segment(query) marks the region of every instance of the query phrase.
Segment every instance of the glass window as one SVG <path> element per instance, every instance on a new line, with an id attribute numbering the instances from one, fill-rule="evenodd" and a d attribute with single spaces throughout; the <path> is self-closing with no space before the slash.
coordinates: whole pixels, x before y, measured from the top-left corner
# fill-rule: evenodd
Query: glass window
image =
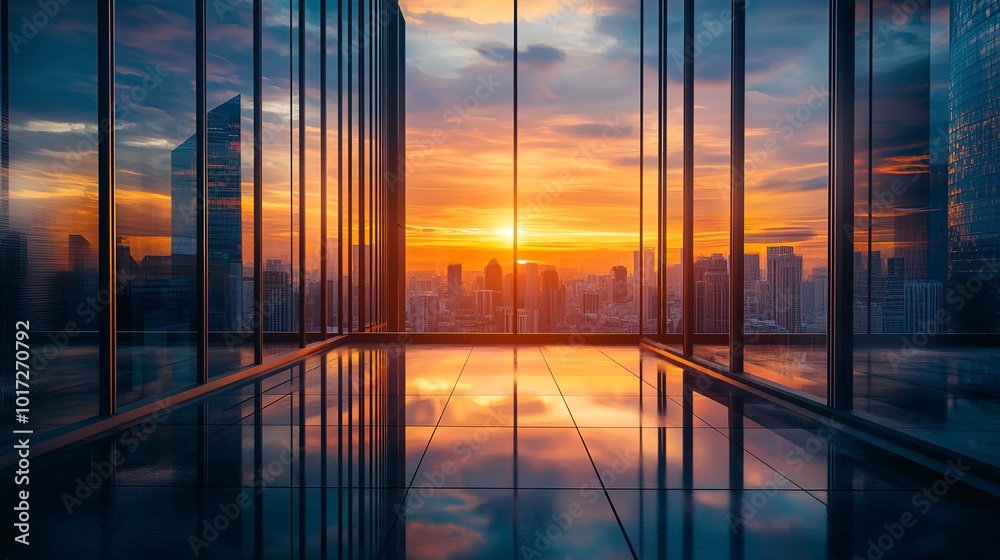
<path id="1" fill-rule="evenodd" d="M 263 229 L 262 233 L 263 269 L 263 308 L 264 356 L 271 356 L 297 347 L 298 313 L 298 195 L 292 157 L 293 126 L 292 85 L 293 12 L 290 0 L 263 0 L 262 59 L 262 91 L 263 119 L 261 136 L 263 164 Z"/>
<path id="2" fill-rule="evenodd" d="M 513 219 L 513 1 L 474 3 L 459 1 L 409 2 L 406 8 L 406 112 L 406 220 L 406 295 L 407 329 L 419 332 L 512 332 L 514 312 L 512 297 L 514 224 Z"/>
<path id="3" fill-rule="evenodd" d="M 196 383 L 196 327 L 200 316 L 195 292 L 197 248 L 195 58 L 195 1 L 156 0 L 152 1 L 122 0 L 115 6 L 115 94 L 116 128 L 115 132 L 118 302 L 118 401 L 120 405 L 160 395 L 165 392 Z"/>
<path id="4" fill-rule="evenodd" d="M 730 77 L 732 20 L 731 3 L 727 0 L 696 0 L 694 19 L 694 216 L 694 240 L 692 260 L 694 279 L 694 356 L 729 365 L 728 337 L 730 312 L 729 297 L 731 285 L 729 272 L 730 248 L 730 147 L 731 81 Z"/>
<path id="5" fill-rule="evenodd" d="M 208 293 L 209 377 L 221 376 L 254 363 L 253 319 L 254 261 L 254 206 L 253 47 L 253 2 L 241 2 L 231 6 L 227 3 L 210 4 L 206 25 L 207 40 L 208 170 Z"/>
<path id="6" fill-rule="evenodd" d="M 746 11 L 745 228 L 744 289 L 745 370 L 820 399 L 826 400 L 826 339 L 828 283 L 828 232 L 829 8 L 827 2 L 784 5 L 748 1 Z"/>
<path id="7" fill-rule="evenodd" d="M 30 427 L 36 434 L 94 416 L 98 411 L 98 310 L 102 304 L 97 278 L 98 242 L 96 82 L 96 5 L 92 0 L 61 5 L 30 38 L 21 21 L 40 21 L 38 4 L 31 2 L 4 2 L 3 10 L 10 23 L 10 35 L 4 38 L 9 67 L 6 84 L 9 97 L 3 100 L 2 192 L 0 198 L 0 315 L 3 319 L 0 347 L 0 366 L 4 371 L 0 392 L 4 410 L 14 410 L 15 405 L 15 371 L 27 371 L 31 388 Z M 19 321 L 26 321 L 27 340 L 16 339 Z M 20 361 L 26 349 L 16 342 L 26 343 L 31 358 Z"/>
<path id="8" fill-rule="evenodd" d="M 639 2 L 605 3 L 595 6 L 548 0 L 519 1 L 518 78 L 518 240 L 517 301 L 519 332 L 639 333 L 638 296 L 641 282 L 636 272 L 642 259 L 639 224 L 640 97 L 639 20 Z"/>

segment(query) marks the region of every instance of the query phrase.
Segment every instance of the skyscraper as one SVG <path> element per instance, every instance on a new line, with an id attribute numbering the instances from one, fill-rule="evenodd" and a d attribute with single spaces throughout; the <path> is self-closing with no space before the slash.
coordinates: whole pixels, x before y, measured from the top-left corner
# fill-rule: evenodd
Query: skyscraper
<path id="1" fill-rule="evenodd" d="M 284 271 L 280 260 L 267 260 L 263 272 L 263 299 L 262 303 L 263 327 L 264 332 L 290 332 L 294 323 L 294 319 L 292 315 L 291 284 L 288 273 Z"/>
<path id="2" fill-rule="evenodd" d="M 541 287 L 539 321 L 539 331 L 544 332 L 552 332 L 559 323 L 563 320 L 565 312 L 565 287 L 560 285 L 558 273 L 552 269 L 541 272 Z"/>
<path id="3" fill-rule="evenodd" d="M 611 268 L 612 280 L 612 302 L 615 304 L 624 304 L 630 301 L 629 296 L 628 275 L 626 266 L 618 265 Z"/>
<path id="4" fill-rule="evenodd" d="M 904 318 L 904 333 L 930 333 L 937 334 L 947 326 L 940 323 L 941 319 L 939 315 L 944 295 L 943 285 L 939 282 L 908 282 L 903 286 Z"/>
<path id="5" fill-rule="evenodd" d="M 519 298 L 523 299 L 526 319 L 526 332 L 538 332 L 539 298 L 539 271 L 537 262 L 528 262 L 524 264 L 524 285 L 519 287 L 521 291 Z"/>
<path id="6" fill-rule="evenodd" d="M 779 246 L 775 247 L 767 247 L 767 276 L 771 301 L 770 307 L 775 323 L 788 332 L 796 333 L 801 331 L 802 315 L 801 299 L 803 262 L 801 256 L 794 253 L 794 248 L 790 246 Z"/>
<path id="7" fill-rule="evenodd" d="M 973 285 L 977 288 L 970 301 L 964 296 L 965 303 L 952 309 L 951 329 L 956 332 L 1000 332 L 1000 276 L 993 270 L 1000 255 L 1000 207 L 997 203 L 997 186 L 1000 182 L 1000 141 L 1000 123 L 997 119 L 997 92 L 1000 88 L 1000 28 L 996 23 L 997 3 L 968 0 L 956 0 L 951 3 L 950 134 L 951 150 L 948 174 L 949 289 L 972 294 Z"/>
<path id="8" fill-rule="evenodd" d="M 448 282 L 447 286 L 448 292 L 446 303 L 446 309 L 450 311 L 457 311 L 462 309 L 462 264 L 449 264 L 447 268 L 447 276 Z"/>
<path id="9" fill-rule="evenodd" d="M 411 300 L 412 307 L 410 311 L 415 330 L 419 332 L 434 332 L 439 330 L 439 316 L 440 298 L 438 293 L 433 291 L 414 294 Z"/>
<path id="10" fill-rule="evenodd" d="M 699 258 L 694 264 L 696 310 L 695 325 L 696 332 L 703 333 L 721 333 L 728 332 L 729 312 L 729 283 L 728 264 L 726 258 L 721 254 L 714 254 L 708 257 Z"/>
<path id="11" fill-rule="evenodd" d="M 887 264 L 884 295 L 882 301 L 884 310 L 883 327 L 883 333 L 899 333 L 904 332 L 904 321 L 905 317 L 903 289 L 905 281 L 908 262 L 902 257 L 887 258 Z"/>
<path id="12" fill-rule="evenodd" d="M 498 261 L 494 258 L 484 267 L 485 289 L 498 292 L 499 294 L 503 289 L 503 276 L 501 267 Z"/>
<path id="13" fill-rule="evenodd" d="M 744 255 L 744 314 L 746 318 L 750 318 L 758 316 L 762 312 L 760 298 L 760 284 L 761 278 L 760 255 L 756 253 Z"/>
<path id="14" fill-rule="evenodd" d="M 208 309 L 208 325 L 210 330 L 229 331 L 242 329 L 242 196 L 241 187 L 241 103 L 239 94 L 208 113 L 207 165 Z M 171 153 L 171 246 L 176 278 L 194 278 L 193 256 L 197 255 L 197 215 L 196 136 L 191 136 Z"/>

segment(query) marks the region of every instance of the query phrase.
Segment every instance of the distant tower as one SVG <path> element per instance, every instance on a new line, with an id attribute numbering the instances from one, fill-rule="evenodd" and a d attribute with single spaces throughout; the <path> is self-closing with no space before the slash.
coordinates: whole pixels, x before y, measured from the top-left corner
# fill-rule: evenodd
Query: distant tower
<path id="1" fill-rule="evenodd" d="M 612 277 L 612 302 L 615 304 L 623 304 L 629 302 L 628 277 L 626 266 L 617 265 L 611 269 Z"/>
<path id="2" fill-rule="evenodd" d="M 243 299 L 241 152 L 241 103 L 238 95 L 208 113 L 207 157 L 208 161 L 207 205 L 208 239 L 208 311 L 209 329 L 217 331 L 241 330 Z M 172 207 L 171 225 L 172 229 L 171 246 L 174 263 L 175 277 L 194 279 L 194 257 L 197 253 L 196 225 L 197 211 L 196 136 L 192 136 L 172 151 L 171 195 Z"/>
<path id="3" fill-rule="evenodd" d="M 905 315 L 904 320 L 904 333 L 938 333 L 945 326 L 939 323 L 941 319 L 938 315 L 943 301 L 943 285 L 939 282 L 907 282 L 903 289 L 903 295 Z"/>
<path id="4" fill-rule="evenodd" d="M 538 264 L 534 262 L 527 262 L 525 266 L 523 291 L 519 297 L 523 298 L 526 320 L 526 332 L 538 332 L 539 294 L 539 273 Z"/>
<path id="5" fill-rule="evenodd" d="M 544 332 L 553 332 L 555 328 L 564 318 L 565 292 L 564 287 L 560 286 L 558 273 L 554 270 L 546 270 L 541 273 L 541 294 L 540 299 L 541 307 L 539 315 L 539 331 Z"/>
<path id="6" fill-rule="evenodd" d="M 446 302 L 446 309 L 450 311 L 459 311 L 462 307 L 462 264 L 449 264 L 447 268 L 448 287 L 448 294 Z"/>
<path id="7" fill-rule="evenodd" d="M 1000 333 L 1000 274 L 993 270 L 1000 253 L 1000 207 L 997 203 L 997 187 L 1000 183 L 1000 144 L 997 140 L 1000 130 L 997 114 L 996 96 L 1000 88 L 1000 26 L 997 21 L 1000 4 L 997 0 L 953 0 L 951 4 L 950 79 L 950 120 L 949 131 L 951 151 L 949 158 L 948 181 L 949 290 L 973 294 L 971 299 L 960 295 L 961 307 L 953 305 L 951 330 L 955 332 Z"/>
<path id="8" fill-rule="evenodd" d="M 502 292 L 503 286 L 503 276 L 501 267 L 498 261 L 494 258 L 484 267 L 485 289 L 498 292 Z"/>
<path id="9" fill-rule="evenodd" d="M 802 281 L 803 263 L 801 255 L 795 255 L 793 247 L 789 246 L 780 246 L 776 247 L 767 247 L 767 277 L 770 290 L 771 306 L 774 322 L 788 332 L 796 333 L 801 331 L 802 317 Z"/>
<path id="10" fill-rule="evenodd" d="M 696 309 L 696 333 L 723 333 L 728 332 L 729 312 L 729 279 L 727 259 L 721 254 L 715 254 L 709 257 L 699 258 L 694 264 Z"/>

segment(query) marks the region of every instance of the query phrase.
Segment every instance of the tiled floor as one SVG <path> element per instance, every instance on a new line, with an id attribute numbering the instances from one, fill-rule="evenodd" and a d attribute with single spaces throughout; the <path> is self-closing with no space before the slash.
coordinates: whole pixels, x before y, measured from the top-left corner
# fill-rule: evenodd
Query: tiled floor
<path id="1" fill-rule="evenodd" d="M 163 413 L 127 431 L 35 459 L 31 475 L 32 558 L 734 558 L 994 558 L 1000 502 L 941 474 L 920 468 L 854 439 L 834 425 L 822 425 L 733 390 L 725 384 L 680 369 L 633 347 L 372 346 L 338 349 L 292 368 Z M 24 556 L 7 538 L 3 546 L 13 559 Z"/>

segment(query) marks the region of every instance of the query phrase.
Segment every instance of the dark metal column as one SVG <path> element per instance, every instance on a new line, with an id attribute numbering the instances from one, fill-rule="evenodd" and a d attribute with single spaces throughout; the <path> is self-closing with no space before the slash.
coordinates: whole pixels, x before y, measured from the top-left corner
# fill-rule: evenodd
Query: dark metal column
<path id="1" fill-rule="evenodd" d="M 855 18 L 854 3 L 846 0 L 832 0 L 830 19 L 830 77 L 831 105 L 830 113 L 829 216 L 829 283 L 827 351 L 828 355 L 828 405 L 838 409 L 850 409 L 853 405 L 853 241 L 854 186 L 853 182 L 854 138 L 854 79 L 855 49 L 854 36 Z"/>
<path id="2" fill-rule="evenodd" d="M 343 104 L 344 100 L 343 81 L 343 46 L 344 42 L 343 31 L 343 0 L 338 0 L 337 5 L 337 137 L 338 170 L 337 183 L 338 194 L 337 203 L 337 276 L 336 280 L 337 308 L 337 334 L 345 332 L 343 321 L 345 315 L 344 288 L 344 253 L 343 244 L 344 222 L 344 198 L 343 117 Z"/>
<path id="3" fill-rule="evenodd" d="M 253 9 L 253 56 L 254 88 L 253 111 L 254 167 L 254 272 L 253 316 L 255 364 L 261 364 L 263 360 L 263 254 L 262 246 L 263 232 L 263 192 L 262 177 L 263 165 L 262 78 L 262 0 L 254 0 Z"/>
<path id="4" fill-rule="evenodd" d="M 667 311 L 666 236 L 666 226 L 667 222 L 666 211 L 667 130 L 666 125 L 666 76 L 664 64 L 666 51 L 665 25 L 667 14 L 667 4 L 660 1 L 658 15 L 658 71 L 657 75 L 658 89 L 657 122 L 657 160 L 658 164 L 657 187 L 658 204 L 657 213 L 657 291 L 658 295 L 657 318 L 657 336 L 664 337 L 666 330 Z"/>
<path id="5" fill-rule="evenodd" d="M 97 29 L 98 47 L 97 86 L 98 90 L 98 163 L 99 225 L 99 296 L 103 296 L 107 303 L 98 311 L 100 344 L 99 353 L 99 411 L 101 415 L 110 415 L 115 413 L 117 406 L 117 326 L 116 321 L 117 301 L 116 236 L 114 154 L 115 115 L 114 92 L 115 70 L 114 0 L 99 0 Z"/>
<path id="6" fill-rule="evenodd" d="M 207 384 L 208 378 L 208 179 L 207 145 L 208 141 L 207 102 L 206 27 L 206 0 L 196 0 L 196 177 L 197 191 L 196 206 L 197 252 L 195 288 L 196 292 L 197 378 L 197 384 Z"/>
<path id="7" fill-rule="evenodd" d="M 3 40 L 0 44 L 0 95 L 0 232 L 6 233 L 10 226 L 9 187 L 10 158 L 9 119 L 10 115 L 9 84 L 9 44 L 6 40 L 9 36 L 9 6 L 5 1 L 0 8 L 0 36 Z M 4 346 L 5 351 L 8 346 Z"/>
<path id="8" fill-rule="evenodd" d="M 732 0 L 731 77 L 731 171 L 730 294 L 729 300 L 730 310 L 729 336 L 730 340 L 730 369 L 735 373 L 743 373 L 744 349 L 744 298 L 745 292 L 744 229 L 745 145 L 745 62 L 746 57 L 745 22 L 746 0 Z"/>
<path id="9" fill-rule="evenodd" d="M 683 301 L 682 317 L 683 327 L 683 354 L 690 357 L 693 352 L 694 322 L 694 287 L 695 282 L 693 268 L 694 174 L 694 74 L 694 0 L 684 0 L 684 16 L 683 97 L 683 249 L 682 253 L 683 281 L 682 297 Z"/>
<path id="10" fill-rule="evenodd" d="M 365 114 L 368 109 L 365 99 L 365 58 L 366 54 L 364 33 L 365 27 L 365 9 L 364 0 L 358 6 L 357 20 L 358 38 L 357 44 L 358 52 L 358 118 L 359 122 L 358 129 L 359 134 L 358 153 L 359 158 L 358 173 L 359 184 L 358 189 L 358 260 L 356 264 L 358 272 L 358 330 L 364 332 L 367 319 L 365 289 L 367 260 L 366 255 L 367 247 L 365 242 L 366 218 L 365 206 L 366 170 L 366 136 L 365 132 L 366 124 Z"/>
<path id="11" fill-rule="evenodd" d="M 306 226 L 307 216 L 306 207 L 307 203 L 306 192 L 306 93 L 305 35 L 306 31 L 306 9 L 305 0 L 299 0 L 298 5 L 298 144 L 299 232 L 298 246 L 299 260 L 299 296 L 298 301 L 299 319 L 298 323 L 300 347 L 305 347 L 307 343 L 307 330 L 306 311 L 307 287 L 306 268 L 307 252 L 306 247 L 307 233 Z"/>
<path id="12" fill-rule="evenodd" d="M 637 268 L 634 272 L 638 279 L 636 284 L 639 288 L 638 301 L 638 316 L 640 337 L 645 334 L 644 314 L 645 287 L 645 267 L 644 248 L 645 242 L 644 219 L 644 162 L 645 158 L 644 145 L 645 127 L 644 123 L 645 105 L 644 84 L 645 62 L 644 56 L 645 26 L 644 22 L 645 14 L 645 0 L 639 0 L 639 97 L 639 249 L 639 256 Z"/>
<path id="13" fill-rule="evenodd" d="M 512 239 L 513 266 L 511 286 L 512 300 L 512 334 L 517 334 L 518 330 L 517 319 L 518 251 L 518 114 L 518 100 L 519 96 L 518 85 L 518 0 L 514 0 L 513 11 L 514 26 L 513 31 L 513 114 L 513 231 Z"/>
<path id="14" fill-rule="evenodd" d="M 328 158 L 327 83 L 327 0 L 320 0 L 320 51 L 319 55 L 320 77 L 320 185 L 321 192 L 320 229 L 320 320 L 321 338 L 326 339 L 328 335 L 329 318 L 328 309 L 329 305 L 328 282 L 328 197 L 327 189 L 328 185 Z"/>

